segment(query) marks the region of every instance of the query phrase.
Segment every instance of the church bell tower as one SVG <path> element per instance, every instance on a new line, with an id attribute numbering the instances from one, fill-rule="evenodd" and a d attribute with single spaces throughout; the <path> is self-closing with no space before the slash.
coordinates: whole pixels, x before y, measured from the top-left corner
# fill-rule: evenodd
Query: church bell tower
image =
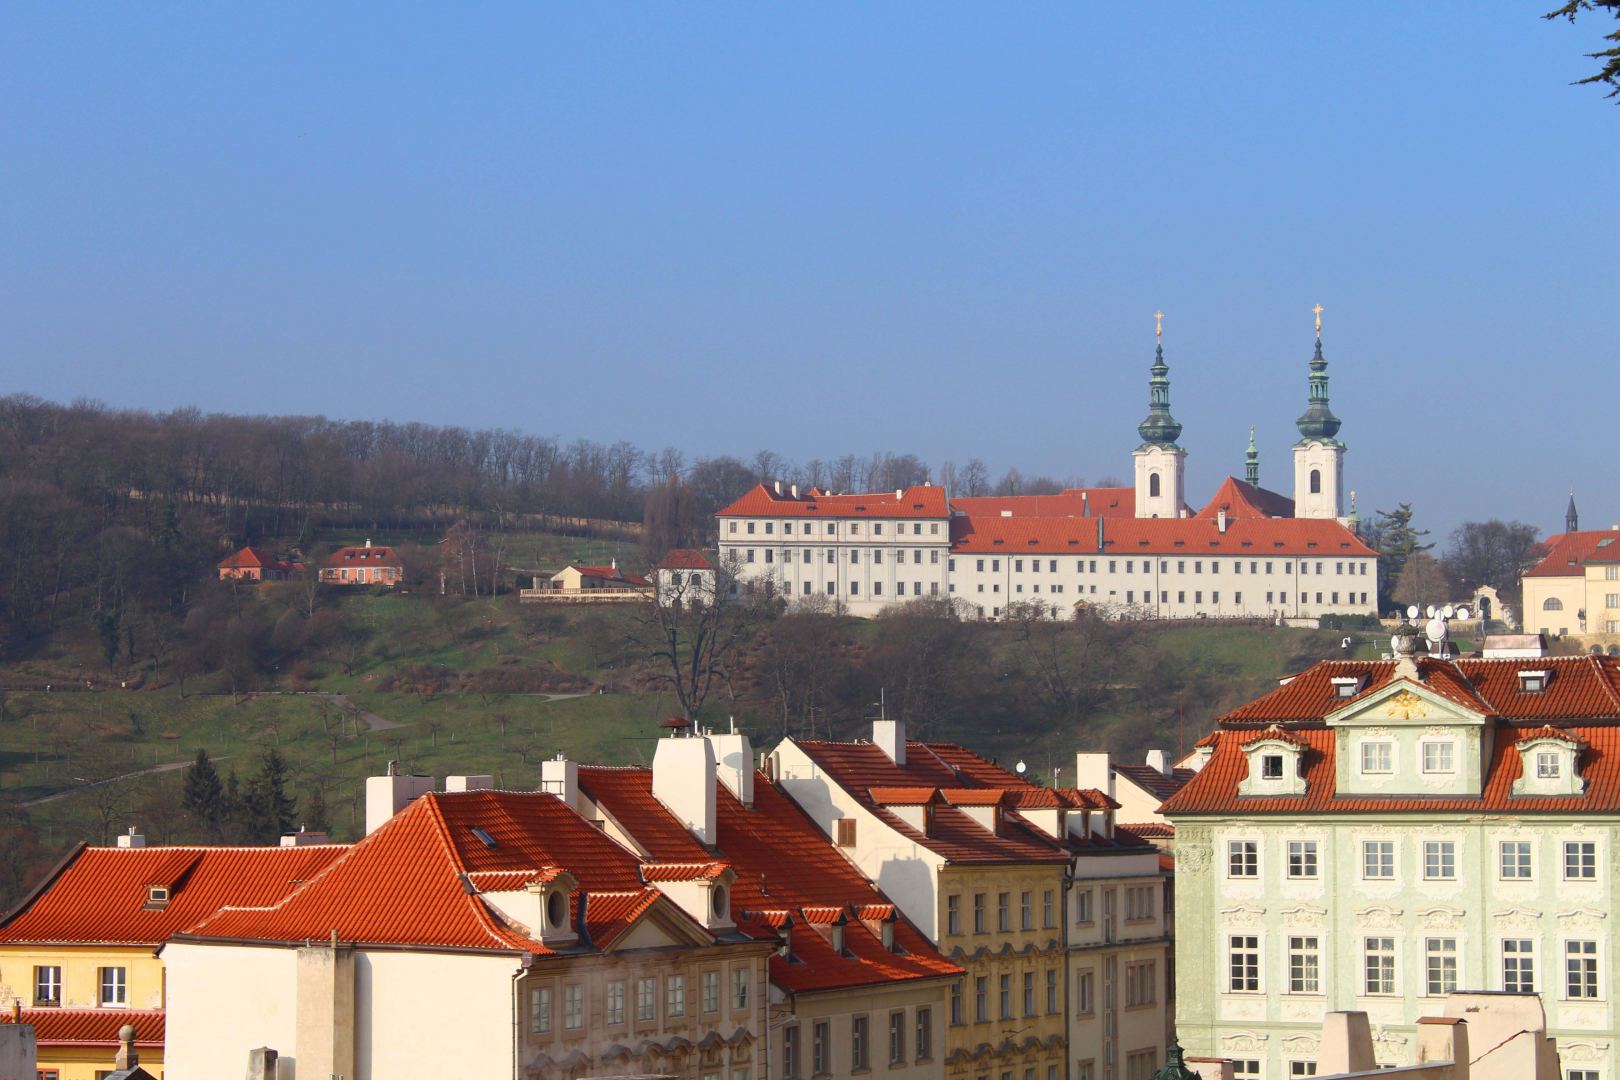
<path id="1" fill-rule="evenodd" d="M 1327 363 L 1323 354 L 1321 335 L 1321 305 L 1313 309 L 1316 319 L 1316 343 L 1314 356 L 1309 363 L 1308 408 L 1296 423 L 1302 437 L 1293 447 L 1295 466 L 1294 497 L 1296 518 L 1344 518 L 1343 495 L 1344 488 L 1343 465 L 1346 446 L 1336 438 L 1342 422 L 1329 409 Z"/>
<path id="2" fill-rule="evenodd" d="M 1156 312 L 1156 358 L 1150 369 L 1150 400 L 1148 416 L 1137 426 L 1143 442 L 1133 453 L 1135 478 L 1135 516 L 1139 518 L 1175 518 L 1181 516 L 1185 504 L 1184 481 L 1186 452 L 1175 443 L 1183 428 L 1170 414 L 1168 367 L 1164 360 L 1162 341 L 1162 312 Z"/>

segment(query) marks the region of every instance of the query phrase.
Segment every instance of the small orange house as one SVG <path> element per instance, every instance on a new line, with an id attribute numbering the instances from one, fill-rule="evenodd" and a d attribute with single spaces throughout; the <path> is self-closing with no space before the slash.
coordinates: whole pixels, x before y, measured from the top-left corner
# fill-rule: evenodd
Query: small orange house
<path id="1" fill-rule="evenodd" d="M 287 580 L 302 573 L 302 564 L 278 559 L 265 549 L 246 546 L 218 563 L 219 580 L 234 579 L 248 581 Z"/>
<path id="2" fill-rule="evenodd" d="M 404 563 L 396 549 L 386 546 L 373 546 L 369 538 L 363 546 L 353 546 L 341 548 L 326 559 L 321 566 L 319 580 L 323 583 L 344 586 L 357 586 L 377 584 L 391 586 L 399 584 L 404 579 Z"/>

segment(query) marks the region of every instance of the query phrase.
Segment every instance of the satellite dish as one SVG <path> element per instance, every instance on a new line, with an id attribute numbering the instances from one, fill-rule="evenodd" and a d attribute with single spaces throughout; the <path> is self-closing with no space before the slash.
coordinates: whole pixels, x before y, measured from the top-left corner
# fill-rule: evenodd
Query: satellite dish
<path id="1" fill-rule="evenodd" d="M 1425 631 L 1426 636 L 1432 643 L 1438 643 L 1446 639 L 1447 628 L 1445 622 L 1437 617 L 1428 621 Z"/>
<path id="2" fill-rule="evenodd" d="M 1450 619 L 1456 616 L 1456 609 L 1450 604 L 1446 604 L 1442 610 L 1443 618 Z"/>
<path id="3" fill-rule="evenodd" d="M 1456 617 L 1462 620 L 1468 620 L 1470 617 L 1470 610 L 1465 606 L 1456 609 Z"/>
<path id="4" fill-rule="evenodd" d="M 1015 769 L 1017 773 L 1021 775 L 1025 773 L 1027 769 L 1026 763 L 1022 760 L 1019 760 L 1016 764 Z"/>
<path id="5" fill-rule="evenodd" d="M 1427 606 L 1425 613 L 1431 619 L 1437 616 L 1437 608 L 1432 604 Z"/>
<path id="6" fill-rule="evenodd" d="M 1409 606 L 1406 612 L 1408 618 L 1415 620 L 1420 613 L 1420 609 L 1416 604 Z"/>

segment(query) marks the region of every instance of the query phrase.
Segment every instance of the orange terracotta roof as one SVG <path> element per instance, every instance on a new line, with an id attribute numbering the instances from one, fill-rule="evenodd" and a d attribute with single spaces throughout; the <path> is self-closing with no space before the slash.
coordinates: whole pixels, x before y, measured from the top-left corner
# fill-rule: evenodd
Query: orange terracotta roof
<path id="1" fill-rule="evenodd" d="M 217 564 L 219 569 L 229 569 L 258 567 L 277 570 L 291 570 L 297 568 L 299 564 L 280 560 L 265 549 L 248 546 L 240 549 Z"/>
<path id="2" fill-rule="evenodd" d="M 1156 769 L 1145 765 L 1115 765 L 1113 769 L 1115 773 L 1126 778 L 1138 787 L 1156 796 L 1162 800 L 1177 790 L 1195 774 L 1190 768 L 1174 767 L 1171 775 L 1167 776 Z"/>
<path id="3" fill-rule="evenodd" d="M 1220 510 L 1225 509 L 1229 521 L 1241 518 L 1294 518 L 1294 501 L 1286 496 L 1228 476 L 1197 516 L 1206 519 L 1218 519 Z"/>
<path id="4" fill-rule="evenodd" d="M 257 908 L 229 908 L 191 930 L 186 936 L 295 942 L 337 934 L 346 942 L 543 953 L 551 951 L 497 914 L 462 882 L 493 891 L 514 889 L 549 872 L 565 870 L 576 879 L 575 911 L 580 890 L 587 894 L 585 928 L 597 947 L 603 947 L 660 897 L 643 882 L 638 859 L 548 793 L 476 791 L 424 794 L 314 879 L 278 904 Z"/>
<path id="5" fill-rule="evenodd" d="M 296 847 L 197 847 L 81 848 L 67 859 L 57 873 L 0 924 L 0 943 L 121 944 L 156 945 L 229 905 L 264 905 L 280 900 L 301 883 L 312 879 L 349 849 L 344 845 L 313 845 Z M 158 884 L 172 890 L 166 907 L 147 909 L 150 887 Z"/>
<path id="6" fill-rule="evenodd" d="M 1537 728 L 1524 730 L 1520 736 L 1519 741 L 1525 743 L 1545 739 L 1559 740 L 1573 745 L 1580 748 L 1590 746 L 1576 731 L 1545 724 Z"/>
<path id="7" fill-rule="evenodd" d="M 713 570 L 714 566 L 701 550 L 677 548 L 669 550 L 657 565 L 657 569 L 678 570 Z"/>
<path id="8" fill-rule="evenodd" d="M 861 518 L 946 518 L 949 514 L 945 490 L 935 486 L 913 486 L 902 490 L 897 498 L 894 490 L 862 494 L 828 495 L 813 489 L 794 498 L 789 494 L 780 494 L 761 484 L 718 512 L 715 516 Z"/>
<path id="9" fill-rule="evenodd" d="M 880 786 L 869 789 L 868 795 L 874 802 L 885 805 L 921 805 L 936 801 L 939 794 L 938 789 L 925 786 Z"/>
<path id="10" fill-rule="evenodd" d="M 644 863 L 642 867 L 643 876 L 647 882 L 673 882 L 699 880 L 711 880 L 722 876 L 729 868 L 725 862 L 710 861 L 705 863 Z"/>
<path id="11" fill-rule="evenodd" d="M 1561 534 L 1551 537 L 1546 542 L 1547 554 L 1533 567 L 1523 576 L 1532 577 L 1583 576 L 1585 564 L 1590 561 L 1620 561 L 1620 531 L 1608 530 L 1593 530 Z"/>
<path id="12" fill-rule="evenodd" d="M 128 1023 L 136 1028 L 136 1048 L 157 1051 L 163 1050 L 166 1032 L 165 1009 L 137 1009 L 26 1007 L 20 1010 L 20 1023 L 33 1025 L 38 1046 L 54 1048 L 116 1048 L 120 1043 L 119 1030 Z M 8 1008 L 0 1012 L 0 1023 L 12 1023 L 12 1011 Z"/>
<path id="13" fill-rule="evenodd" d="M 798 993 L 961 974 L 915 927 L 901 917 L 894 927 L 899 953 L 886 950 L 876 934 L 849 916 L 892 910 L 881 894 L 795 804 L 761 773 L 755 774 L 753 807 L 745 808 L 722 784 L 717 792 L 717 856 L 723 857 L 737 876 L 732 887 L 733 914 L 742 928 L 766 936 L 795 924 L 846 922 L 845 954 L 836 953 L 822 936 L 808 930 L 791 934 L 793 961 L 778 955 L 770 959 L 770 977 L 780 988 Z M 581 791 L 631 832 L 633 841 L 657 860 L 685 859 L 692 847 L 704 850 L 652 794 L 649 769 L 583 767 L 578 771 Z"/>
<path id="14" fill-rule="evenodd" d="M 1141 822 L 1115 826 L 1119 829 L 1125 829 L 1144 839 L 1161 838 L 1173 838 L 1175 834 L 1174 826 L 1163 822 Z"/>
<path id="15" fill-rule="evenodd" d="M 1099 547 L 1096 519 L 968 515 L 952 519 L 952 552 L 961 553 L 1107 554 L 1121 557 L 1133 554 L 1193 556 L 1274 557 L 1374 557 L 1375 553 L 1357 535 L 1333 519 L 1242 518 L 1230 520 L 1224 534 L 1212 518 L 1109 518 L 1102 523 L 1103 544 Z"/>
<path id="16" fill-rule="evenodd" d="M 346 546 L 332 553 L 322 564 L 324 568 L 333 568 L 380 565 L 403 569 L 403 560 L 394 548 L 386 546 Z"/>
<path id="17" fill-rule="evenodd" d="M 975 789 L 967 788 L 941 788 L 939 792 L 944 801 L 954 806 L 995 806 L 1003 804 L 1006 800 L 1006 792 L 998 788 Z"/>
<path id="18" fill-rule="evenodd" d="M 954 510 L 972 516 L 999 516 L 1006 511 L 1014 517 L 1063 518 L 1134 517 L 1134 487 L 1070 488 L 1052 495 L 961 497 L 950 500 Z"/>

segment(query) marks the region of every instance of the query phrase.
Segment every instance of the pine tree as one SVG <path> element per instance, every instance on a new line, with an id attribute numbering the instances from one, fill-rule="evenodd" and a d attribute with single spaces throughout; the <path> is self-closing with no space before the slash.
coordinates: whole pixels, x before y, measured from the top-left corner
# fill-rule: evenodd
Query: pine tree
<path id="1" fill-rule="evenodd" d="M 1413 528 L 1412 521 L 1414 512 L 1410 503 L 1402 502 L 1392 511 L 1376 510 L 1376 519 L 1369 530 L 1368 543 L 1379 553 L 1378 570 L 1378 605 L 1380 611 L 1388 611 L 1394 602 L 1392 596 L 1394 585 L 1405 569 L 1407 561 L 1414 553 L 1429 551 L 1435 545 L 1421 542 L 1429 531 Z"/>
<path id="2" fill-rule="evenodd" d="M 286 791 L 289 768 L 285 760 L 276 749 L 270 748 L 261 759 L 259 771 L 248 781 L 243 796 L 242 826 L 250 839 L 267 842 L 292 831 L 296 826 L 296 800 Z"/>
<path id="3" fill-rule="evenodd" d="M 242 809 L 242 801 L 241 788 L 234 762 L 227 775 L 223 788 L 221 804 L 221 820 L 234 821 L 239 817 Z"/>
<path id="4" fill-rule="evenodd" d="M 330 829 L 326 803 L 322 789 L 317 787 L 303 800 L 303 827 L 312 832 L 326 833 Z"/>
<path id="5" fill-rule="evenodd" d="M 225 792 L 216 769 L 204 749 L 199 748 L 194 762 L 187 770 L 184 777 L 182 805 L 186 811 L 192 815 L 199 825 L 210 830 L 216 829 L 225 815 Z"/>

